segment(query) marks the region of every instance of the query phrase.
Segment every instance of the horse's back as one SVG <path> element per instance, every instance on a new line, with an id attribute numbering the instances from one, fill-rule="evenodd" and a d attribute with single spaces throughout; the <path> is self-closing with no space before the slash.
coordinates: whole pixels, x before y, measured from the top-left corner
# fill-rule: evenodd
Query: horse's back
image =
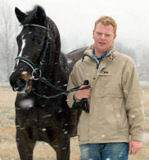
<path id="1" fill-rule="evenodd" d="M 87 47 L 82 47 L 84 48 L 77 49 L 73 51 L 68 53 L 69 54 L 66 54 L 67 61 L 69 65 L 69 74 L 72 70 L 74 65 L 77 61 L 83 57 L 83 54 Z"/>
<path id="2" fill-rule="evenodd" d="M 69 60 L 73 62 L 74 63 L 75 63 L 80 59 L 82 58 L 84 51 L 88 48 L 86 47 L 82 47 L 84 48 L 80 48 L 68 53 L 66 56 L 68 60 L 69 62 Z"/>

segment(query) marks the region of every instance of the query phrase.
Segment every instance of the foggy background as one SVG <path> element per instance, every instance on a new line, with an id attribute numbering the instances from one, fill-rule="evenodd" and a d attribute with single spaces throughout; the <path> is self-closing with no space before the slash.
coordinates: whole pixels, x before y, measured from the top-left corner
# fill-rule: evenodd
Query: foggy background
<path id="1" fill-rule="evenodd" d="M 17 53 L 16 37 L 20 31 L 21 27 L 18 22 L 15 15 L 14 8 L 17 7 L 24 12 L 28 11 L 33 9 L 34 5 L 41 5 L 45 9 L 46 13 L 56 24 L 59 30 L 61 36 L 62 50 L 66 54 L 69 52 L 78 48 L 91 45 L 93 42 L 92 34 L 94 23 L 99 17 L 104 15 L 111 16 L 117 21 L 118 27 L 116 42 L 116 49 L 130 56 L 135 60 L 137 67 L 140 79 L 145 81 L 149 80 L 149 28 L 149 8 L 148 10 L 149 1 L 147 0 L 107 0 L 24 0 L 0 0 L 0 83 L 7 82 L 11 71 L 14 65 L 14 58 L 16 57 Z"/>

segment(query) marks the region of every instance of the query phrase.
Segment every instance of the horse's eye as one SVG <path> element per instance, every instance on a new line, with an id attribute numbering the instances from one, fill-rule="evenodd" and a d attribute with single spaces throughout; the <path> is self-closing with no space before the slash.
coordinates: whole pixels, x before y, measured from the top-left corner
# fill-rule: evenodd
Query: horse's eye
<path id="1" fill-rule="evenodd" d="M 36 42 L 40 45 L 41 44 L 41 40 L 39 39 L 37 39 Z"/>
<path id="2" fill-rule="evenodd" d="M 35 36 L 34 36 L 32 40 L 33 42 L 38 44 L 39 46 L 41 43 L 41 41 L 39 37 Z"/>

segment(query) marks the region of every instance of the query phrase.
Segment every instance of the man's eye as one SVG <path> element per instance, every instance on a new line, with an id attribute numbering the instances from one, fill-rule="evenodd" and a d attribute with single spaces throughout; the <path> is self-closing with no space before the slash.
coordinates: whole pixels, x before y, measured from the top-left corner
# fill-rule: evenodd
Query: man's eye
<path id="1" fill-rule="evenodd" d="M 101 35 L 103 34 L 98 32 L 98 33 L 96 34 Z"/>
<path id="2" fill-rule="evenodd" d="M 105 34 L 106 37 L 110 37 L 110 34 Z"/>

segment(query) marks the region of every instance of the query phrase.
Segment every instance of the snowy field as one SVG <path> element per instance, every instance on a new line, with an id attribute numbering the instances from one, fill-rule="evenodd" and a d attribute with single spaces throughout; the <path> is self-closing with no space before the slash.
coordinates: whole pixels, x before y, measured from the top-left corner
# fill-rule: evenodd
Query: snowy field
<path id="1" fill-rule="evenodd" d="M 4 83 L 0 85 L 0 134 L 0 160 L 19 160 L 19 157 L 15 141 L 15 130 L 14 119 L 15 115 L 14 110 L 14 102 L 16 94 L 17 93 L 12 92 L 11 88 L 9 87 L 8 83 Z M 146 117 L 145 120 L 145 132 L 142 151 L 136 156 L 130 156 L 129 160 L 148 160 L 149 158 L 149 106 L 149 83 L 144 81 L 145 82 L 141 82 L 141 84 L 143 88 L 143 97 L 145 112 Z M 48 160 L 46 159 L 52 160 L 56 160 L 55 155 L 55 153 L 51 147 L 45 143 L 39 142 L 38 142 L 35 148 L 34 153 L 34 159 L 37 160 Z M 80 154 L 77 137 L 71 139 L 71 160 L 80 160 Z"/>

